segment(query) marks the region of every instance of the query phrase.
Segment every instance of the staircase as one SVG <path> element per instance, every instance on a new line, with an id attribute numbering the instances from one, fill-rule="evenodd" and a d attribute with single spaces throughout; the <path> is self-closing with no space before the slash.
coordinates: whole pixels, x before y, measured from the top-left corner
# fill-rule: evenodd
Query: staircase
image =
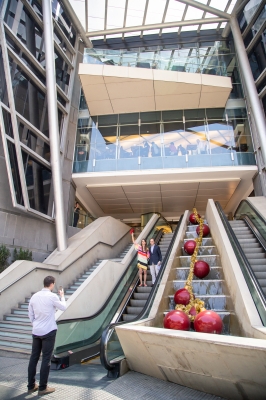
<path id="1" fill-rule="evenodd" d="M 205 308 L 212 310 L 219 314 L 223 322 L 223 334 L 229 335 L 236 332 L 231 332 L 230 327 L 231 323 L 235 318 L 231 299 L 228 293 L 224 279 L 222 267 L 220 265 L 220 258 L 212 238 L 210 236 L 203 239 L 201 248 L 200 246 L 197 259 L 202 260 L 208 263 L 210 267 L 210 272 L 205 279 L 200 279 L 194 276 L 192 283 L 195 297 L 205 302 Z M 165 315 L 171 310 L 175 309 L 174 294 L 179 289 L 184 288 L 189 273 L 189 269 L 191 258 L 182 247 L 182 255 L 178 257 L 179 261 L 179 267 L 176 268 L 175 273 L 176 278 L 173 282 L 172 294 L 169 295 L 169 309 L 163 313 Z M 192 225 L 188 224 L 184 242 L 198 238 L 196 231 L 197 225 Z M 238 328 L 234 323 L 234 330 Z"/>
<path id="2" fill-rule="evenodd" d="M 122 316 L 121 320 L 129 322 L 136 318 L 140 313 L 145 305 L 151 291 L 152 287 L 152 279 L 149 266 L 148 268 L 147 275 L 147 287 L 141 287 L 137 286 L 129 302 L 129 304 L 126 308 Z M 164 234 L 161 239 L 159 243 L 162 255 L 162 261 L 164 258 L 166 253 L 172 239 L 173 233 Z"/>
<path id="3" fill-rule="evenodd" d="M 261 245 L 252 231 L 249 227 L 244 220 L 234 220 L 229 222 L 235 234 L 242 249 L 245 254 L 254 273 L 266 297 L 266 255 L 264 249 Z"/>
<path id="4" fill-rule="evenodd" d="M 27 354 L 31 354 L 32 340 L 32 326 L 28 317 L 28 308 L 30 297 L 27 297 L 24 302 L 19 304 L 17 308 L 13 308 L 10 314 L 6 314 L 3 321 L 0 321 L 0 350 L 14 351 Z M 65 297 L 67 301 L 70 297 L 86 279 L 87 279 L 103 260 L 96 260 L 98 261 L 76 280 L 77 281 L 65 290 Z M 118 256 L 118 257 L 112 260 L 117 262 L 121 262 L 129 250 L 132 246 L 132 244 L 128 244 Z"/>

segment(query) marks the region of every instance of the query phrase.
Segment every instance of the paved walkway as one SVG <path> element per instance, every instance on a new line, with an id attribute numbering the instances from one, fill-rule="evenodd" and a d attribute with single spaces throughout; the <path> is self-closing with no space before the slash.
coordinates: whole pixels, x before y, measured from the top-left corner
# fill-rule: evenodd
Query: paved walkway
<path id="1" fill-rule="evenodd" d="M 56 388 L 56 391 L 52 394 L 44 396 L 45 399 L 52 400 L 113 400 L 117 399 L 130 400 L 220 400 L 221 398 L 191 389 L 134 372 L 131 371 L 117 380 L 107 378 L 106 372 L 100 364 L 99 357 L 84 364 L 75 365 L 67 369 L 59 371 L 50 371 L 49 385 Z M 27 393 L 27 371 L 28 359 L 22 356 L 14 357 L 14 353 L 10 354 L 0 355 L 0 400 L 23 399 L 32 400 L 40 398 L 36 393 L 29 395 Z"/>

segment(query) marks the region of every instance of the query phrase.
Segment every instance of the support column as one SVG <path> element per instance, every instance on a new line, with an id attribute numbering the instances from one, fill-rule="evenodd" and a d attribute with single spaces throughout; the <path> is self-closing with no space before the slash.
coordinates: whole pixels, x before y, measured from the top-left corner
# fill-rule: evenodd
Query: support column
<path id="1" fill-rule="evenodd" d="M 265 170 L 266 162 L 266 125 L 265 118 L 258 95 L 253 76 L 251 70 L 248 58 L 244 44 L 239 26 L 236 17 L 232 16 L 230 20 L 231 30 L 233 35 L 235 47 L 236 52 L 238 57 L 239 65 L 246 89 L 246 95 L 247 95 L 254 119 L 258 137 L 259 137 L 261 150 L 261 154 L 263 158 L 264 168 Z"/>
<path id="2" fill-rule="evenodd" d="M 63 189 L 62 180 L 60 148 L 58 124 L 57 101 L 55 73 L 53 27 L 51 4 L 51 0 L 42 1 L 43 15 L 43 19 L 45 42 L 46 75 L 47 99 L 48 106 L 49 128 L 51 161 L 53 182 L 55 209 L 55 216 L 56 232 L 58 251 L 64 251 L 67 247 L 66 227 L 64 215 Z"/>

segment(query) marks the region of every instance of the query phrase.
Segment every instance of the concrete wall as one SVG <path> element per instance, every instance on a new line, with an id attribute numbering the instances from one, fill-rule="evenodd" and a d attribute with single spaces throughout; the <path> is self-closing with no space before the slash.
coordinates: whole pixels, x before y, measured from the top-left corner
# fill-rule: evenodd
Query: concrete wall
<path id="1" fill-rule="evenodd" d="M 262 196 L 259 196 L 255 197 L 249 197 L 246 199 L 258 212 L 265 220 L 266 218 L 266 197 Z"/>
<path id="2" fill-rule="evenodd" d="M 17 307 L 18 302 L 23 302 L 26 297 L 41 289 L 44 277 L 48 275 L 53 275 L 56 279 L 56 283 L 55 292 L 60 285 L 65 288 L 74 282 L 78 276 L 94 264 L 97 259 L 112 258 L 121 252 L 130 241 L 129 227 L 121 222 L 110 217 L 104 217 L 95 221 L 72 237 L 68 241 L 69 246 L 65 251 L 61 252 L 55 250 L 48 259 L 44 263 L 40 263 L 27 261 L 17 261 L 0 274 L 0 293 L 1 297 L 0 306 L 0 319 L 2 319 L 4 314 L 9 313 L 12 307 Z"/>

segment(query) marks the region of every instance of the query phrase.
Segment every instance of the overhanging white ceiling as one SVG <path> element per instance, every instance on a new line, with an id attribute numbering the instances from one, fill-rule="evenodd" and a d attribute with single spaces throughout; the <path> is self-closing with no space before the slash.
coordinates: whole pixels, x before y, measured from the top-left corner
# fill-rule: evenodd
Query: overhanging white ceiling
<path id="1" fill-rule="evenodd" d="M 206 29 L 218 29 L 225 26 L 226 22 L 217 22 L 209 24 L 201 23 L 196 23 L 192 25 L 178 28 L 174 27 L 167 27 L 155 29 L 147 31 L 148 25 L 185 21 L 189 21 L 219 17 L 220 16 L 185 3 L 190 3 L 183 0 L 103 0 L 69 0 L 73 8 L 87 32 L 89 33 L 122 28 L 130 28 L 134 26 L 144 26 L 143 30 L 133 32 L 119 33 L 112 35 L 108 34 L 108 37 L 122 37 L 156 33 L 179 32 L 189 30 L 194 30 L 198 31 Z M 237 1 L 235 0 L 198 0 L 198 3 L 211 7 L 227 14 L 231 13 Z M 104 38 L 104 34 L 94 38 L 100 39 Z"/>

